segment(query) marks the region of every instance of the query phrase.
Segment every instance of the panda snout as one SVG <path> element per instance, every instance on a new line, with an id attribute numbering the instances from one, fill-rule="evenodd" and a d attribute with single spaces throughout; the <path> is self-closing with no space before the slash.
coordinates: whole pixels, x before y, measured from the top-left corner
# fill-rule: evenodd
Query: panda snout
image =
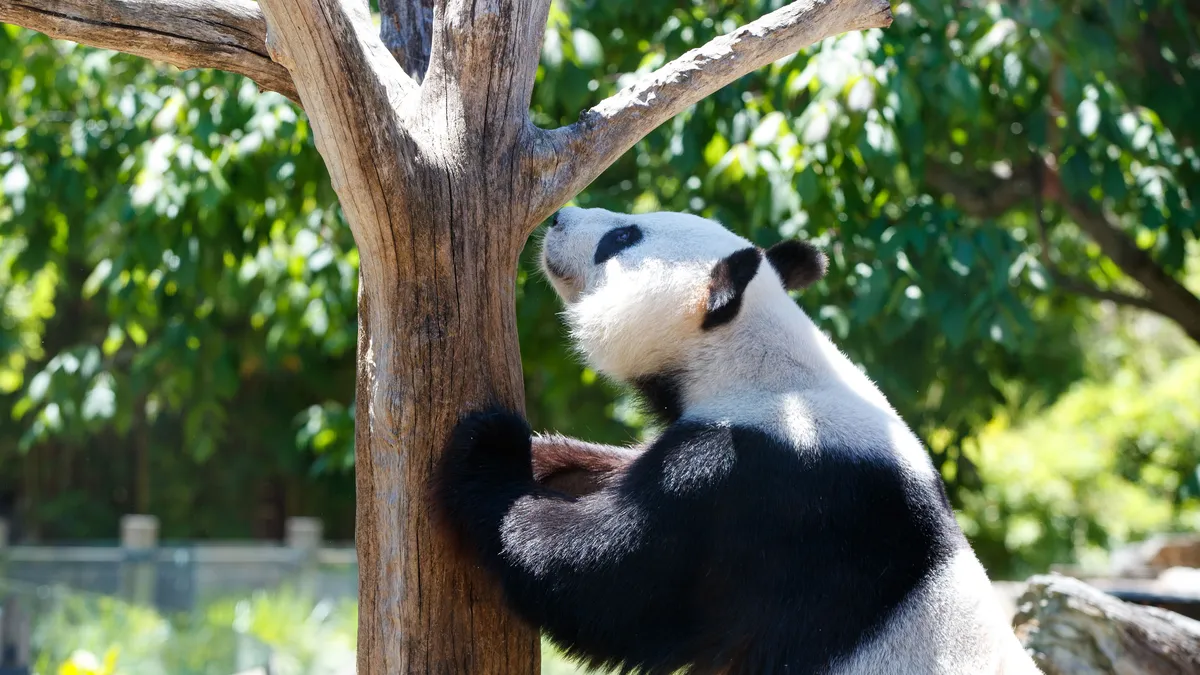
<path id="1" fill-rule="evenodd" d="M 564 264 L 548 251 L 544 251 L 542 258 L 542 268 L 551 284 L 559 296 L 568 304 L 575 302 L 582 290 L 582 285 L 580 280 L 568 266 Z"/>
<path id="2" fill-rule="evenodd" d="M 572 279 L 572 275 L 566 270 L 549 259 L 546 262 L 546 269 L 555 277 L 564 281 Z"/>
<path id="3" fill-rule="evenodd" d="M 548 248 L 543 251 L 542 260 L 543 268 L 553 276 L 561 280 L 567 280 L 574 276 L 567 267 L 555 257 Z"/>

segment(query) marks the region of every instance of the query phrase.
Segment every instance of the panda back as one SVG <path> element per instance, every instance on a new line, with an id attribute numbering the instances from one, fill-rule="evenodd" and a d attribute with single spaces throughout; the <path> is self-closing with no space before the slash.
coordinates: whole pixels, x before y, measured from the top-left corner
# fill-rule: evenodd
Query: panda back
<path id="1" fill-rule="evenodd" d="M 966 542 L 955 522 L 940 481 L 934 476 L 911 473 L 903 462 L 885 453 L 866 453 L 833 447 L 798 447 L 758 428 L 733 426 L 729 431 L 733 459 L 726 484 L 715 499 L 713 534 L 717 539 L 705 578 L 712 579 L 713 616 L 735 616 L 743 623 L 734 633 L 763 637 L 743 657 L 747 672 L 773 672 L 772 664 L 786 663 L 793 672 L 818 671 L 866 643 L 922 584 L 947 565 Z"/>

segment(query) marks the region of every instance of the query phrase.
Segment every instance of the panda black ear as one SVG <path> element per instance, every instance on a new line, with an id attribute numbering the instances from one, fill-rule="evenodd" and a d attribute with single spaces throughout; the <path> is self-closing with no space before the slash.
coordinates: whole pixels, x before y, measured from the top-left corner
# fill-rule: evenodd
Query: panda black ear
<path id="1" fill-rule="evenodd" d="M 785 240 L 767 249 L 766 254 L 768 260 L 782 280 L 786 290 L 801 290 L 821 279 L 827 271 L 828 260 L 825 254 L 809 242 L 797 240 Z"/>
<path id="2" fill-rule="evenodd" d="M 763 256 L 758 248 L 748 247 L 731 254 L 717 263 L 711 271 L 705 315 L 701 326 L 702 330 L 709 330 L 729 322 L 735 318 L 741 306 L 744 291 L 757 272 Z"/>

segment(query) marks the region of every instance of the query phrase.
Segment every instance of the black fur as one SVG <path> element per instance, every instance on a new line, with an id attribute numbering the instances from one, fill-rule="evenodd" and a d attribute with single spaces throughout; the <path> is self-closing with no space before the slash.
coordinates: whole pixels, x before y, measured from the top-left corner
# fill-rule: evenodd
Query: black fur
<path id="1" fill-rule="evenodd" d="M 748 247 L 731 254 L 717 263 L 710 274 L 706 312 L 701 325 L 702 330 L 710 330 L 733 320 L 740 309 L 745 289 L 756 274 L 761 263 L 762 255 L 758 248 Z"/>
<path id="2" fill-rule="evenodd" d="M 809 242 L 797 240 L 785 240 L 767 249 L 766 256 L 781 278 L 785 287 L 789 290 L 800 290 L 823 278 L 828 268 L 828 260 L 825 254 Z"/>
<path id="3" fill-rule="evenodd" d="M 594 494 L 576 499 L 541 487 L 530 478 L 528 426 L 518 414 L 491 411 L 466 417 L 456 429 L 438 475 L 438 495 L 452 521 L 502 585 L 514 610 L 543 628 L 559 646 L 593 666 L 657 675 L 675 672 L 756 675 L 821 673 L 873 634 L 911 591 L 966 542 L 945 503 L 940 480 L 913 477 L 885 452 L 867 455 L 823 447 L 795 447 L 755 428 L 688 422 L 673 423 L 614 483 Z"/>
<path id="4" fill-rule="evenodd" d="M 641 396 L 645 412 L 659 421 L 668 424 L 673 423 L 681 417 L 683 404 L 680 374 L 668 372 L 643 377 L 635 379 L 632 384 Z"/>
<path id="5" fill-rule="evenodd" d="M 628 225 L 611 230 L 603 235 L 598 244 L 594 256 L 593 264 L 600 265 L 618 254 L 622 251 L 635 245 L 643 239 L 643 233 L 637 225 Z"/>

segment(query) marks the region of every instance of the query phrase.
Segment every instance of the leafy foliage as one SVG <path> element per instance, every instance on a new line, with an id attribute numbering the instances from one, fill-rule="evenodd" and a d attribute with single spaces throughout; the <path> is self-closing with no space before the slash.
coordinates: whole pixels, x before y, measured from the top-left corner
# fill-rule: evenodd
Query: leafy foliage
<path id="1" fill-rule="evenodd" d="M 1158 533 L 1200 529 L 1200 409 L 1200 351 L 1189 345 L 1178 359 L 1161 359 L 1161 351 L 1144 349 L 1146 336 L 1171 344 L 1170 333 L 1145 320 L 1134 322 L 1134 336 L 1098 337 L 1113 349 L 1139 352 L 1101 380 L 1080 382 L 1042 414 L 1018 424 L 1001 414 L 975 438 L 983 489 L 965 495 L 960 520 L 983 561 L 993 573 L 1019 578 L 1045 570 L 1050 564 L 1073 560 L 1094 572 L 1106 573 L 1107 553 L 1114 547 Z"/>
<path id="2" fill-rule="evenodd" d="M 35 672 L 65 675 L 121 675 L 125 673 L 208 675 L 222 675 L 235 669 L 236 637 L 230 627 L 200 626 L 189 632 L 180 630 L 153 609 L 132 605 L 116 598 L 54 591 L 41 596 L 31 639 Z M 208 651 L 202 656 L 192 653 L 201 649 Z"/>
<path id="3" fill-rule="evenodd" d="M 84 49 L 5 26 L 0 43 L 0 129 L 6 150 L 0 154 L 5 199 L 0 204 L 0 297 L 8 310 L 0 327 L 0 385 L 12 421 L 0 427 L 0 452 L 35 454 L 29 460 L 97 474 L 91 485 L 127 485 L 125 495 L 95 495 L 97 503 L 69 503 L 73 495 L 24 476 L 29 521 L 51 523 L 59 536 L 84 536 L 113 528 L 120 511 L 149 510 L 164 516 L 167 533 L 238 535 L 224 514 L 196 507 L 208 486 L 189 479 L 217 465 L 228 508 L 245 514 L 255 510 L 256 484 L 301 475 L 312 461 L 296 453 L 296 416 L 315 405 L 328 421 L 316 435 L 302 437 L 323 462 L 343 467 L 347 457 L 321 458 L 352 394 L 355 333 L 356 254 L 304 119 L 278 96 L 258 95 L 252 83 L 221 72 L 171 73 L 137 58 Z M 152 491 L 149 475 L 169 488 Z"/>
<path id="4" fill-rule="evenodd" d="M 892 28 L 840 36 L 737 81 L 651 134 L 577 198 L 578 204 L 621 210 L 683 209 L 716 218 L 764 246 L 788 236 L 809 237 L 830 251 L 831 274 L 797 300 L 875 379 L 931 448 L 959 503 L 974 514 L 1016 476 L 995 465 L 989 446 L 973 440 L 999 412 L 1016 424 L 1088 373 L 1093 346 L 1079 335 L 1097 319 L 1095 305 L 1057 282 L 1066 275 L 1094 289 L 1138 293 L 1137 283 L 1072 220 L 1081 208 L 1099 207 L 1108 223 L 1141 244 L 1164 275 L 1182 279 L 1200 227 L 1193 201 L 1200 165 L 1195 148 L 1200 67 L 1195 9 L 1181 0 L 938 3 L 916 0 L 896 5 Z M 119 512 L 147 509 L 161 515 L 168 536 L 278 534 L 283 513 L 320 512 L 334 538 L 351 534 L 355 253 L 303 117 L 288 103 L 226 73 L 173 71 L 134 58 L 79 48 L 6 27 L 0 44 L 0 407 L 13 413 L 0 427 L 0 505 L 13 498 L 29 535 L 88 536 L 112 533 Z M 538 125 L 557 126 L 664 61 L 779 6 L 782 0 L 608 3 L 562 0 L 552 7 L 532 111 Z M 623 442 L 643 430 L 635 407 L 570 354 L 549 286 L 538 276 L 531 244 L 517 276 L 520 334 L 532 424 L 609 442 Z M 1018 516 L 1058 506 L 1010 499 L 1011 513 L 999 521 L 982 518 L 976 536 L 1000 541 Z M 1023 545 L 997 548 L 992 563 L 1070 559 L 1078 539 L 1042 555 Z M 1195 458 L 1184 453 L 1160 468 L 1181 484 Z M 1154 466 L 1153 451 L 1128 456 L 1133 466 Z"/>

